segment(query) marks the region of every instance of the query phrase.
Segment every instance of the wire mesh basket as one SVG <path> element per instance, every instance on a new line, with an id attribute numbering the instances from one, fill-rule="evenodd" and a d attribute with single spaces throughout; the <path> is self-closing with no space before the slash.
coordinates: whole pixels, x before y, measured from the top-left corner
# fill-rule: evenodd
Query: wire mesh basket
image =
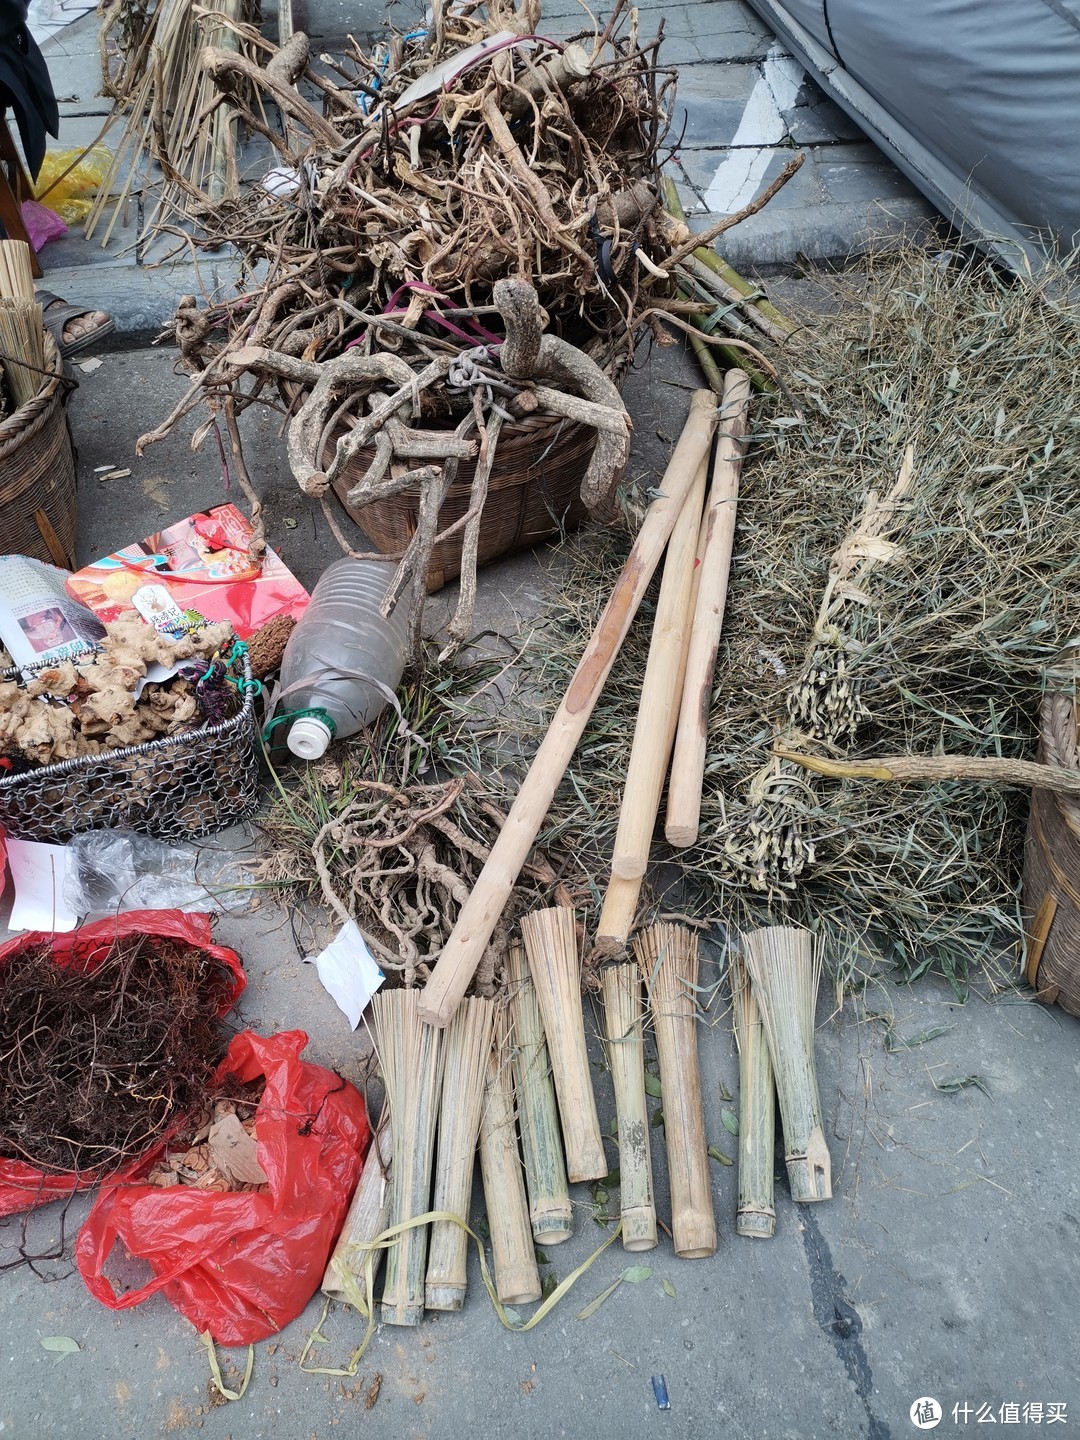
<path id="1" fill-rule="evenodd" d="M 84 831 L 102 828 L 127 829 L 165 840 L 188 839 L 215 833 L 252 815 L 258 804 L 259 753 L 254 690 L 247 653 L 243 654 L 242 706 L 235 715 L 220 723 L 97 755 L 58 762 L 0 780 L 0 828 L 10 837 L 61 843 Z"/>

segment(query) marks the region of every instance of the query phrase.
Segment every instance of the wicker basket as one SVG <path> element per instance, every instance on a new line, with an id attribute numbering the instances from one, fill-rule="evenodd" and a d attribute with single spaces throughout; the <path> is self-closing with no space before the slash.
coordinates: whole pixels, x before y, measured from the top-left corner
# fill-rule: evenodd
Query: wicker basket
<path id="1" fill-rule="evenodd" d="M 1032 796 L 1024 859 L 1023 904 L 1026 935 L 1025 978 L 1045 1004 L 1056 1003 L 1072 1014 L 1080 1015 L 1080 799 L 1044 790 L 1034 790 Z M 1040 760 L 1073 770 L 1080 769 L 1076 703 L 1071 695 L 1052 694 L 1045 697 L 1041 713 Z"/>
<path id="2" fill-rule="evenodd" d="M 532 546 L 564 530 L 576 528 L 588 513 L 579 496 L 579 487 L 596 443 L 596 431 L 576 422 L 545 415 L 533 415 L 505 425 L 500 434 L 484 510 L 478 557 L 478 565 Z M 334 486 L 338 500 L 379 551 L 390 556 L 404 551 L 416 530 L 419 496 L 412 490 L 356 509 L 347 505 L 345 497 L 374 460 L 374 448 L 359 451 Z M 428 573 L 428 591 L 436 591 L 460 573 L 463 529 L 436 546 Z M 444 529 L 467 514 L 476 459 L 463 460 L 440 513 L 439 528 Z M 328 465 L 337 440 L 348 431 L 344 423 L 329 441 L 323 459 Z"/>
<path id="3" fill-rule="evenodd" d="M 98 755 L 63 761 L 0 780 L 0 830 L 16 838 L 62 843 L 78 833 L 97 828 L 128 829 L 164 840 L 181 840 L 214 833 L 250 816 L 258 806 L 259 757 L 250 665 L 245 653 L 242 708 L 234 716 L 218 724 Z"/>
<path id="4" fill-rule="evenodd" d="M 74 449 L 63 403 L 65 387 L 62 358 L 51 335 L 45 334 L 45 366 L 51 375 L 37 396 L 0 422 L 0 546 L 5 553 L 22 554 L 69 569 L 73 568 L 76 525 L 76 486 Z"/>

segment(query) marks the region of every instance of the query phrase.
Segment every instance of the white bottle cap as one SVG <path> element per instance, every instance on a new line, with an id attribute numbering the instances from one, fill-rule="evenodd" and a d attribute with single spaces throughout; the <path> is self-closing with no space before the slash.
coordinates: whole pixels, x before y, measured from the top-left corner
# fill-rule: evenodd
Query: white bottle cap
<path id="1" fill-rule="evenodd" d="M 314 716 L 302 716 L 293 723 L 288 732 L 287 745 L 291 753 L 304 760 L 316 760 L 324 755 L 333 736 L 331 728 L 321 720 Z"/>

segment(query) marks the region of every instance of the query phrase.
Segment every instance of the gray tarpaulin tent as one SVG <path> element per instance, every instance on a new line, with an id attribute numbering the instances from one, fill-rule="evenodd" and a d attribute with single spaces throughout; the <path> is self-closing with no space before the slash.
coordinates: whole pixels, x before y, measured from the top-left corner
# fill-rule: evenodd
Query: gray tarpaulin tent
<path id="1" fill-rule="evenodd" d="M 1080 244 L 1080 0 L 750 0 L 751 4 L 830 95 L 942 212 L 971 237 L 990 244 L 1014 265 L 1023 261 L 1018 249 L 1038 265 L 1048 248 L 1062 258 Z"/>

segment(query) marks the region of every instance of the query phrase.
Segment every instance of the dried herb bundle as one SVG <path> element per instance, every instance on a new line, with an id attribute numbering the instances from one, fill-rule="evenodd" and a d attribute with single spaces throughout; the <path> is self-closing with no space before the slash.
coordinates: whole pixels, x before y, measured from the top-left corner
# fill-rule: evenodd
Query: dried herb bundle
<path id="1" fill-rule="evenodd" d="M 148 1149 L 202 1102 L 212 1074 L 223 1053 L 225 1039 L 218 1017 L 234 979 L 213 955 L 179 939 L 139 935 L 118 939 L 97 964 L 81 960 L 59 966 L 49 944 L 31 944 L 0 965 L 0 1154 L 32 1165 L 43 1171 L 102 1177 Z"/>

